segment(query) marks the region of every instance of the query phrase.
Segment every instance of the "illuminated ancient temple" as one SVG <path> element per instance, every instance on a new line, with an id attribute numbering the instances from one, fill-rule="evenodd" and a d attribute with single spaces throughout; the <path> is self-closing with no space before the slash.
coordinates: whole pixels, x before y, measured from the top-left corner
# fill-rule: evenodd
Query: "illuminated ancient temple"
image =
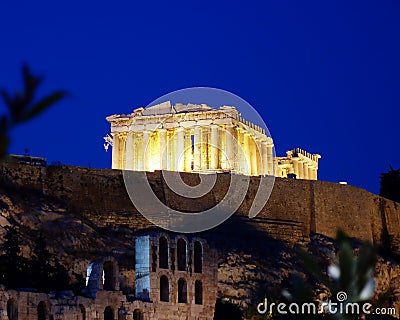
<path id="1" fill-rule="evenodd" d="M 105 137 L 106 142 L 105 147 L 112 146 L 112 168 L 125 170 L 144 171 L 166 170 L 184 172 L 198 172 L 202 173 L 225 172 L 256 176 L 261 175 L 275 175 L 287 178 L 291 174 L 304 179 L 317 179 L 318 159 L 319 155 L 313 155 L 301 150 L 288 152 L 288 158 L 276 158 L 274 152 L 274 146 L 272 138 L 266 134 L 264 129 L 242 118 L 234 106 L 222 106 L 216 109 L 204 104 L 177 104 L 173 105 L 168 101 L 157 105 L 146 108 L 138 108 L 131 114 L 113 115 L 106 118 L 111 124 L 111 136 Z"/>
<path id="2" fill-rule="evenodd" d="M 306 151 L 299 148 L 295 148 L 297 149 L 287 151 L 287 157 L 276 157 L 275 164 L 276 162 L 276 168 L 275 175 L 279 177 L 290 177 L 294 175 L 297 179 L 317 180 L 318 163 L 318 159 L 322 157 L 318 154 L 312 154 Z"/>

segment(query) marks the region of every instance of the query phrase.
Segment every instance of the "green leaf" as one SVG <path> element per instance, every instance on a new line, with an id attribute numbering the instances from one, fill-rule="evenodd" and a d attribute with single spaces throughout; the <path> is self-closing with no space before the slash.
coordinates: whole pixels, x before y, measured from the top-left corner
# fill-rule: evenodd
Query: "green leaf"
<path id="1" fill-rule="evenodd" d="M 38 102 L 33 106 L 30 109 L 27 113 L 25 113 L 20 121 L 21 122 L 29 120 L 35 117 L 46 110 L 47 109 L 52 105 L 64 98 L 66 96 L 66 92 L 64 91 L 57 91 L 45 97 Z"/>
<path id="2" fill-rule="evenodd" d="M 328 279 L 324 276 L 319 266 L 316 262 L 309 254 L 307 251 L 300 247 L 298 250 L 299 254 L 303 261 L 308 271 L 319 281 L 325 285 L 329 283 Z"/>
<path id="3" fill-rule="evenodd" d="M 348 236 L 346 234 L 342 229 L 338 229 L 336 235 L 336 241 L 339 247 L 342 243 L 350 241 L 348 240 Z"/>
<path id="4" fill-rule="evenodd" d="M 368 243 L 364 243 L 360 250 L 357 262 L 358 288 L 361 291 L 370 278 L 370 271 L 375 269 L 375 265 L 377 261 L 377 257 L 375 249 L 372 245 Z"/>
<path id="5" fill-rule="evenodd" d="M 340 283 L 342 287 L 341 289 L 347 291 L 349 290 L 349 286 L 354 280 L 356 276 L 355 274 L 356 270 L 356 264 L 351 246 L 349 241 L 343 241 L 339 247 L 339 261 L 340 275 L 341 273 L 340 279 Z M 347 292 L 348 294 L 351 292 Z"/>
<path id="6" fill-rule="evenodd" d="M 312 290 L 308 284 L 306 282 L 303 276 L 298 273 L 294 273 L 292 276 L 292 280 L 293 288 L 292 296 L 293 296 L 295 301 L 300 302 L 305 302 L 312 301 Z"/>

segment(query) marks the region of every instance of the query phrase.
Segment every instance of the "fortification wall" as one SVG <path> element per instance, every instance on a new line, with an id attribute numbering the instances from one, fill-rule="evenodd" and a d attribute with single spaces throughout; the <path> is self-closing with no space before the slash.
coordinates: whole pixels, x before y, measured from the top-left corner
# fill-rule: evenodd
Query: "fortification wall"
<path id="1" fill-rule="evenodd" d="M 320 233 L 333 238 L 339 226 L 350 236 L 379 243 L 383 232 L 387 231 L 398 244 L 400 225 L 400 206 L 392 201 L 383 198 L 356 187 L 321 181 L 286 179 L 277 178 L 270 199 L 257 217 L 253 219 L 246 218 L 250 207 L 258 188 L 258 177 L 252 177 L 252 182 L 245 199 L 237 213 L 240 220 L 250 224 L 259 230 L 266 232 L 275 238 L 291 244 L 308 241 L 310 232 Z M 61 166 L 35 167 L 22 164 L 11 163 L 0 166 L 2 176 L 18 184 L 41 191 L 49 195 L 63 199 L 70 210 L 77 211 L 98 225 L 125 225 L 138 229 L 150 226 L 149 222 L 135 209 L 126 192 L 121 171 L 108 169 L 90 169 L 81 167 Z M 214 189 L 202 198 L 188 200 L 173 193 L 165 183 L 160 172 L 148 173 L 148 178 L 157 197 L 170 207 L 190 211 L 194 208 L 198 211 L 212 207 L 223 197 L 230 183 L 230 176 L 226 174 L 219 174 Z M 196 185 L 199 178 L 197 174 L 183 173 L 183 178 L 188 184 Z"/>

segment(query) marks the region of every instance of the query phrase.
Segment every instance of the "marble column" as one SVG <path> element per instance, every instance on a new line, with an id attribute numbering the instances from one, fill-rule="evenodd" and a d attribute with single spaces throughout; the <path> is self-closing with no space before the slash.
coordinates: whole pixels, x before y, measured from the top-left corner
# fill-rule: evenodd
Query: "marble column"
<path id="1" fill-rule="evenodd" d="M 113 138 L 112 157 L 112 169 L 120 169 L 119 166 L 119 158 L 120 140 L 118 134 L 119 133 L 113 133 Z"/>
<path id="2" fill-rule="evenodd" d="M 119 168 L 122 170 L 126 169 L 125 168 L 126 160 L 126 145 L 127 133 L 125 132 L 123 132 L 119 134 L 120 140 L 120 145 L 119 152 L 120 156 L 119 161 L 120 164 Z"/>
<path id="3" fill-rule="evenodd" d="M 192 152 L 192 143 L 191 130 L 190 128 L 186 128 L 185 130 L 184 128 L 184 171 L 189 172 L 191 172 L 192 168 L 192 157 L 193 159 Z"/>
<path id="4" fill-rule="evenodd" d="M 268 154 L 267 141 L 262 141 L 261 145 L 262 169 L 262 174 L 266 175 L 270 174 L 268 172 Z"/>
<path id="5" fill-rule="evenodd" d="M 211 125 L 211 136 L 210 155 L 210 169 L 219 169 L 219 156 L 218 158 L 219 150 L 219 135 L 218 137 L 219 130 L 217 125 Z"/>
<path id="6" fill-rule="evenodd" d="M 138 135 L 139 133 L 135 131 L 132 131 L 132 166 L 133 170 L 137 171 L 138 169 L 138 151 L 137 147 L 138 141 Z"/>
<path id="7" fill-rule="evenodd" d="M 135 136 L 135 140 L 134 144 L 136 149 L 137 155 L 137 164 L 136 168 L 139 172 L 140 171 L 144 170 L 144 166 L 143 162 L 144 158 L 143 137 L 143 132 L 137 132 Z"/>
<path id="8" fill-rule="evenodd" d="M 262 159 L 262 144 L 260 139 L 258 138 L 255 139 L 256 147 L 257 165 L 257 171 L 256 176 L 261 175 L 263 174 Z"/>
<path id="9" fill-rule="evenodd" d="M 251 174 L 251 157 L 250 159 L 251 150 L 250 152 L 251 142 L 250 143 L 251 137 L 249 132 L 248 134 L 247 130 L 244 134 L 244 140 L 245 166 L 244 174 L 249 175 Z"/>
<path id="10" fill-rule="evenodd" d="M 196 171 L 201 169 L 201 130 L 200 126 L 195 126 L 194 129 L 194 170 L 196 170 Z"/>
<path id="11" fill-rule="evenodd" d="M 150 132 L 146 130 L 144 131 L 143 132 L 143 137 L 142 141 L 143 145 L 142 150 L 142 159 L 143 157 L 142 164 L 142 170 L 147 171 L 149 170 L 148 166 L 150 159 L 149 160 L 150 142 Z"/>
<path id="12" fill-rule="evenodd" d="M 160 156 L 159 145 L 160 147 L 159 135 L 158 131 L 150 131 L 150 138 L 149 145 L 150 149 L 148 155 L 149 156 L 148 169 L 150 171 L 159 170 L 160 168 Z"/>
<path id="13" fill-rule="evenodd" d="M 303 173 L 304 179 L 308 180 L 309 179 L 308 172 L 308 164 L 309 163 L 305 162 L 303 164 Z"/>
<path id="14" fill-rule="evenodd" d="M 234 167 L 234 133 L 234 129 L 233 125 L 229 124 L 231 125 L 226 125 L 226 132 L 225 130 L 226 138 L 226 150 L 227 164 L 227 168 L 228 170 L 232 170 Z"/>
<path id="15" fill-rule="evenodd" d="M 249 143 L 250 141 L 250 152 L 251 170 L 251 175 L 255 176 L 259 175 L 257 173 L 258 170 L 257 165 L 257 146 L 253 136 L 250 136 Z"/>
<path id="16" fill-rule="evenodd" d="M 234 125 L 232 133 L 233 139 L 233 172 L 237 173 L 239 165 L 238 164 L 238 152 L 239 148 L 238 141 L 238 133 L 236 129 L 236 125 L 235 127 Z"/>
<path id="17" fill-rule="evenodd" d="M 159 130 L 160 138 L 160 169 L 162 170 L 166 170 L 167 168 L 167 130 L 165 129 L 161 129 Z"/>
<path id="18" fill-rule="evenodd" d="M 267 161 L 268 175 L 275 175 L 274 168 L 274 162 L 275 160 L 273 154 L 273 144 L 269 143 L 267 146 Z"/>
<path id="19" fill-rule="evenodd" d="M 238 127 L 237 130 L 237 139 L 238 143 L 237 156 L 237 172 L 241 174 L 243 174 L 245 173 L 244 166 L 245 159 L 244 148 L 244 138 L 243 129 Z"/>
<path id="20" fill-rule="evenodd" d="M 296 178 L 300 179 L 304 179 L 303 170 L 303 161 L 299 159 L 298 162 L 298 177 Z"/>
<path id="21" fill-rule="evenodd" d="M 134 164 L 133 159 L 134 161 L 134 154 L 133 156 L 134 151 L 133 140 L 133 132 L 131 131 L 127 133 L 126 146 L 126 170 L 134 170 Z"/>
<path id="22" fill-rule="evenodd" d="M 294 174 L 295 174 L 297 179 L 299 179 L 299 166 L 298 159 L 296 158 L 292 158 L 293 164 L 293 168 Z"/>
<path id="23" fill-rule="evenodd" d="M 176 129 L 176 138 L 175 142 L 176 142 L 175 146 L 176 154 L 176 170 L 180 172 L 184 171 L 184 130 L 181 126 Z"/>
<path id="24" fill-rule="evenodd" d="M 312 170 L 311 177 L 312 180 L 317 180 L 317 168 L 313 167 L 310 169 Z"/>
<path id="25" fill-rule="evenodd" d="M 167 152 L 168 156 L 167 163 L 167 170 L 172 171 L 176 171 L 176 160 L 175 160 L 177 156 L 176 153 L 176 134 L 175 129 L 168 129 L 167 132 L 168 141 L 167 146 Z"/>
<path id="26" fill-rule="evenodd" d="M 226 131 L 225 126 L 223 126 L 219 128 L 220 135 L 219 136 L 220 148 L 221 148 L 219 153 L 220 155 L 220 159 L 221 169 L 226 170 L 228 170 L 228 163 L 226 151 Z"/>
<path id="27" fill-rule="evenodd" d="M 313 175 L 313 169 L 309 164 L 308 169 L 308 176 L 310 180 L 314 180 Z"/>
<path id="28" fill-rule="evenodd" d="M 209 144 L 208 138 L 209 134 L 208 133 L 208 128 L 206 127 L 201 127 L 201 169 L 203 170 L 207 170 L 208 168 L 209 161 L 208 156 L 208 142 Z"/>

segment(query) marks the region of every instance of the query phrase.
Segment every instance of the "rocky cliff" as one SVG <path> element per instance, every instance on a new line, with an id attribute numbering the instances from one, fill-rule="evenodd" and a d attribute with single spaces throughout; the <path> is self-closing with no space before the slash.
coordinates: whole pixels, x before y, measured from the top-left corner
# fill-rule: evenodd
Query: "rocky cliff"
<path id="1" fill-rule="evenodd" d="M 253 177 L 244 202 L 236 214 L 223 224 L 201 234 L 219 251 L 219 297 L 239 305 L 244 309 L 257 303 L 258 299 L 279 289 L 294 270 L 301 271 L 303 267 L 296 254 L 295 246 L 299 244 L 307 246 L 325 267 L 333 257 L 335 252 L 332 238 L 340 227 L 352 237 L 379 245 L 384 237 L 390 239 L 390 244 L 395 248 L 399 242 L 400 218 L 400 207 L 395 203 L 355 187 L 320 181 L 277 179 L 269 201 L 256 218 L 251 219 L 246 216 L 258 187 L 258 178 Z M 17 225 L 24 239 L 23 254 L 29 257 L 35 236 L 41 231 L 45 234 L 52 252 L 56 253 L 66 266 L 84 276 L 88 262 L 101 256 L 115 256 L 121 265 L 122 289 L 128 293 L 132 292 L 132 281 L 134 262 L 134 235 L 136 231 L 151 225 L 133 206 L 126 192 L 121 172 L 116 170 L 94 169 L 66 166 L 53 166 L 43 167 L 12 163 L 0 166 L 1 181 L 0 188 L 0 235 L 4 235 L 4 226 L 12 224 Z M 172 208 L 198 211 L 215 205 L 226 191 L 230 179 L 229 175 L 219 175 L 215 189 L 200 199 L 188 200 L 172 193 L 159 172 L 147 173 L 154 192 L 160 200 Z M 377 267 L 378 291 L 383 292 L 389 287 L 393 287 L 392 304 L 399 305 L 397 300 L 400 268 L 394 259 L 382 258 Z M 183 174 L 184 180 L 196 185 L 197 174 Z"/>

